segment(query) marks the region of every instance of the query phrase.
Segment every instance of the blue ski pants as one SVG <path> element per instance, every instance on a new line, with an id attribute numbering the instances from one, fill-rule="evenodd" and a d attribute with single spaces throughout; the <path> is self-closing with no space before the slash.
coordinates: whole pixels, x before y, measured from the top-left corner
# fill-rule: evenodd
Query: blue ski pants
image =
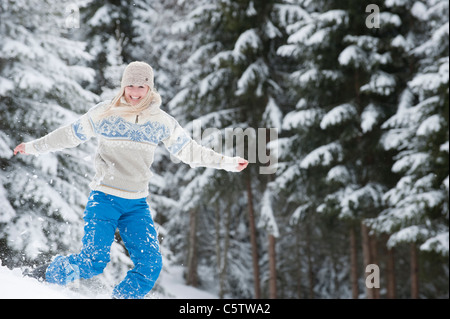
<path id="1" fill-rule="evenodd" d="M 64 285 L 78 278 L 87 279 L 102 273 L 104 269 L 110 260 L 110 248 L 113 242 L 116 229 L 118 228 L 124 243 L 134 264 L 134 268 L 129 270 L 124 280 L 115 287 L 112 294 L 112 298 L 127 299 L 136 299 L 143 298 L 153 288 L 162 268 L 162 260 L 157 235 L 146 199 L 126 199 L 96 191 L 92 191 L 84 213 L 85 224 L 84 229 L 85 233 L 82 242 L 82 248 L 80 253 L 66 256 L 57 256 L 46 270 L 46 282 Z"/>

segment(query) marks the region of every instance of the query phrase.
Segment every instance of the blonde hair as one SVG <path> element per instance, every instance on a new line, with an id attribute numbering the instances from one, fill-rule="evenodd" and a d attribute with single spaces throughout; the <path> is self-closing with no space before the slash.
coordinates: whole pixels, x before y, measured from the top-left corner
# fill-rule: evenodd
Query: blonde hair
<path id="1" fill-rule="evenodd" d="M 153 88 L 149 88 L 148 92 L 144 97 L 137 105 L 133 105 L 128 103 L 125 98 L 125 87 L 121 87 L 120 91 L 116 95 L 101 115 L 102 119 L 111 116 L 117 116 L 138 115 L 142 112 L 152 107 L 159 108 L 162 102 L 161 97 L 157 91 Z"/>

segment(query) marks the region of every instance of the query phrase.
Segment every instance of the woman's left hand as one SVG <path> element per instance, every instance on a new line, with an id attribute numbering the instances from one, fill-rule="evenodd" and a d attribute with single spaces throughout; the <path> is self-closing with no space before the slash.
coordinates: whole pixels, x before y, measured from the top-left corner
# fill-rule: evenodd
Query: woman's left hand
<path id="1" fill-rule="evenodd" d="M 238 166 L 237 168 L 239 172 L 243 170 L 247 167 L 249 162 L 247 160 L 240 158 L 239 158 L 238 162 Z"/>

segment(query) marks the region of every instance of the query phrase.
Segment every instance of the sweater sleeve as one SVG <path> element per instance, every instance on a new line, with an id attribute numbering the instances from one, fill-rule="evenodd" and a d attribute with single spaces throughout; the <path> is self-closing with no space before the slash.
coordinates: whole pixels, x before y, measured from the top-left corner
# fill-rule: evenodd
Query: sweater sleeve
<path id="1" fill-rule="evenodd" d="M 91 138 L 95 133 L 88 113 L 87 113 L 71 124 L 61 127 L 43 137 L 30 142 L 25 143 L 25 153 L 36 155 L 61 150 L 67 148 L 72 148 L 77 146 L 80 144 L 85 142 Z"/>
<path id="2" fill-rule="evenodd" d="M 174 123 L 173 129 L 169 137 L 163 141 L 164 144 L 170 153 L 183 162 L 188 164 L 192 167 L 206 167 L 218 169 L 223 169 L 232 172 L 238 172 L 237 168 L 238 166 L 238 157 L 230 157 L 218 153 L 209 148 L 203 146 L 194 141 L 188 134 L 179 124 L 176 120 L 173 119 Z"/>

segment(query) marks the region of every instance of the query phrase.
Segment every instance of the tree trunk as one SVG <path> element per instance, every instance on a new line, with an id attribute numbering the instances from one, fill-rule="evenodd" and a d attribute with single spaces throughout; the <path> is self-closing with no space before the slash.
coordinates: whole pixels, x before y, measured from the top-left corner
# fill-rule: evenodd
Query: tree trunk
<path id="1" fill-rule="evenodd" d="M 387 298 L 390 299 L 395 299 L 396 297 L 396 290 L 395 285 L 396 287 L 395 278 L 395 268 L 394 249 L 392 248 L 387 248 L 387 262 L 386 269 L 387 291 Z"/>
<path id="2" fill-rule="evenodd" d="M 253 203 L 252 187 L 251 184 L 251 177 L 249 173 L 247 176 L 247 187 L 248 205 L 249 219 L 250 237 L 252 249 L 253 270 L 254 284 L 254 299 L 260 299 L 260 285 L 259 262 L 256 231 Z"/>
<path id="3" fill-rule="evenodd" d="M 370 250 L 371 264 L 374 264 L 378 266 L 380 265 L 378 258 L 377 239 L 374 235 L 369 235 L 370 246 Z M 374 296 L 374 299 L 380 299 L 380 288 L 372 288 Z"/>
<path id="4" fill-rule="evenodd" d="M 308 298 L 313 300 L 314 296 L 314 275 L 311 248 L 310 231 L 309 226 L 306 226 L 306 248 L 305 246 L 307 256 L 308 272 Z"/>
<path id="5" fill-rule="evenodd" d="M 360 83 L 360 75 L 358 70 L 355 70 L 354 77 L 354 86 L 356 101 L 356 103 L 359 109 L 361 106 L 360 89 L 361 84 Z"/>
<path id="6" fill-rule="evenodd" d="M 225 289 L 225 284 L 227 275 L 228 255 L 229 246 L 230 218 L 230 214 L 229 210 L 226 210 L 225 214 L 225 239 L 223 253 L 223 258 L 220 258 L 223 260 L 222 264 L 220 268 L 220 291 L 219 295 L 220 299 L 224 299 Z"/>
<path id="7" fill-rule="evenodd" d="M 364 266 L 365 280 L 367 279 L 368 273 L 365 272 L 366 267 L 370 264 L 372 263 L 371 250 L 371 245 L 370 240 L 369 231 L 368 227 L 363 223 L 365 222 L 361 222 L 362 241 L 363 247 L 363 260 Z M 375 293 L 373 288 L 369 288 L 366 283 L 366 298 L 369 299 L 374 299 L 375 297 Z"/>
<path id="8" fill-rule="evenodd" d="M 187 273 L 186 284 L 196 287 L 198 286 L 197 260 L 198 259 L 197 252 L 197 209 L 190 209 L 190 222 L 189 239 L 188 252 Z"/>
<path id="9" fill-rule="evenodd" d="M 410 247 L 411 269 L 411 298 L 414 299 L 418 299 L 419 297 L 419 288 L 418 267 L 419 269 L 418 263 L 418 259 L 416 243 L 411 243 Z"/>
<path id="10" fill-rule="evenodd" d="M 295 252 L 297 264 L 297 271 L 296 276 L 297 274 L 297 297 L 298 299 L 302 299 L 302 272 L 301 251 L 301 239 L 300 235 L 301 233 L 299 224 L 298 222 L 295 234 L 296 242 L 295 248 L 296 246 Z"/>
<path id="11" fill-rule="evenodd" d="M 269 298 L 272 299 L 276 299 L 277 297 L 277 283 L 276 262 L 276 251 L 275 249 L 276 239 L 273 235 L 269 234 L 269 268 L 270 272 L 269 279 Z"/>
<path id="12" fill-rule="evenodd" d="M 224 289 L 222 281 L 222 274 L 221 272 L 222 268 L 221 255 L 220 234 L 220 211 L 218 207 L 216 205 L 215 213 L 215 217 L 216 247 L 216 253 L 217 271 L 217 275 L 219 278 L 219 298 L 223 300 L 224 290 Z"/>
<path id="13" fill-rule="evenodd" d="M 352 298 L 354 299 L 358 299 L 359 294 L 358 281 L 358 272 L 357 251 L 357 247 L 355 230 L 353 225 L 351 225 L 350 228 L 350 247 L 351 253 L 350 251 L 351 259 L 351 276 L 352 294 Z"/>
<path id="14" fill-rule="evenodd" d="M 276 237 L 269 233 L 268 240 L 268 245 L 269 267 L 269 299 L 277 299 L 277 283 L 276 260 Z M 267 147 L 267 144 L 271 142 L 270 130 L 266 128 L 266 152 L 268 156 L 271 156 L 270 151 Z M 267 183 L 266 188 L 267 188 L 272 178 L 269 173 L 267 176 Z M 270 160 L 267 164 L 269 167 Z"/>

